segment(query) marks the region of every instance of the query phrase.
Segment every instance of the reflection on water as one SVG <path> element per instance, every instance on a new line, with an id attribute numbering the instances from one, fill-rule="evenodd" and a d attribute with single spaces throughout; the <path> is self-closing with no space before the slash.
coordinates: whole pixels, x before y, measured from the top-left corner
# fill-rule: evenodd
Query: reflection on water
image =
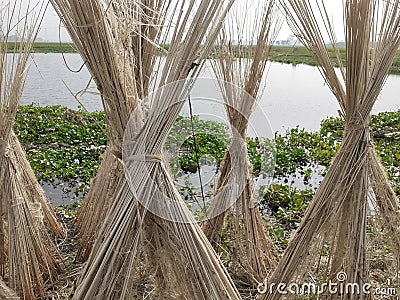
<path id="1" fill-rule="evenodd" d="M 52 182 L 46 181 L 41 181 L 40 183 L 48 198 L 51 204 L 55 207 L 59 206 L 63 206 L 74 203 L 76 201 L 80 201 L 84 197 L 84 193 L 82 191 L 79 187 L 80 183 L 79 181 L 75 182 L 71 181 L 70 182 L 62 181 L 55 178 Z"/>
<path id="2" fill-rule="evenodd" d="M 68 70 L 61 54 L 35 54 L 34 58 L 34 62 L 31 66 L 23 92 L 21 104 L 29 104 L 33 102 L 40 104 L 41 106 L 52 105 L 59 105 L 66 106 L 73 109 L 77 109 L 79 104 L 72 94 L 85 90 L 92 76 L 84 66 L 79 73 L 73 73 Z M 92 111 L 102 109 L 99 95 L 94 84 L 92 83 L 87 93 L 80 98 L 85 107 Z M 70 69 L 76 71 L 81 69 L 83 62 L 78 54 L 65 54 L 65 59 Z"/>
<path id="3" fill-rule="evenodd" d="M 256 110 L 250 123 L 254 126 L 253 130 L 256 134 L 248 133 L 252 135 L 262 135 L 268 137 L 275 131 L 281 131 L 299 125 L 309 130 L 317 130 L 321 120 L 329 116 L 337 116 L 339 108 L 337 102 L 324 82 L 317 68 L 304 65 L 295 66 L 276 63 L 272 63 L 269 69 L 269 77 L 264 93 L 259 102 L 261 109 Z M 43 106 L 50 105 L 62 105 L 76 110 L 80 105 L 73 95 L 89 88 L 80 99 L 85 108 L 91 111 L 102 109 L 102 105 L 94 83 L 90 81 L 91 75 L 85 67 L 78 73 L 72 73 L 66 67 L 61 54 L 36 54 L 34 63 L 31 67 L 22 98 L 21 104 L 28 104 L 35 102 Z M 194 113 L 204 119 L 209 119 L 227 124 L 225 110 L 222 104 L 215 82 L 208 79 L 199 80 L 192 93 Z M 390 75 L 385 88 L 374 109 L 374 113 L 400 109 L 400 100 L 398 94 L 398 88 L 400 84 L 400 76 Z M 62 182 L 51 183 L 41 182 L 44 188 L 55 205 L 67 204 L 83 195 L 76 192 L 76 187 Z M 193 193 L 199 195 L 197 174 L 182 174 L 176 179 L 183 195 Z M 210 196 L 216 183 L 217 171 L 215 165 L 204 165 L 202 169 L 203 179 L 206 183 L 206 198 Z M 305 183 L 296 176 L 284 179 L 297 184 L 300 189 L 318 185 L 321 178 L 318 167 L 310 182 Z M 83 64 L 79 54 L 66 54 L 65 58 L 69 68 L 75 70 L 79 70 Z M 211 67 L 207 66 L 202 76 L 208 78 L 212 77 Z M 189 110 L 187 104 L 183 109 L 183 113 L 187 114 Z M 268 126 L 268 120 L 273 130 Z M 218 101 L 209 101 L 216 98 Z"/>
<path id="4" fill-rule="evenodd" d="M 274 131 L 279 131 L 299 125 L 309 130 L 317 130 L 321 120 L 329 116 L 337 116 L 338 106 L 337 102 L 324 82 L 317 68 L 304 65 L 295 66 L 284 64 L 272 63 L 269 69 L 269 76 L 265 91 L 260 101 L 261 108 L 265 111 Z M 90 79 L 90 74 L 85 67 L 78 73 L 71 73 L 65 65 L 61 54 L 36 54 L 34 63 L 31 67 L 22 99 L 22 104 L 28 104 L 34 102 L 44 105 L 63 105 L 75 109 L 80 105 L 77 101 L 70 92 L 77 93 L 86 89 Z M 400 100 L 398 94 L 398 88 L 400 84 L 400 76 L 392 75 L 388 79 L 385 88 L 374 109 L 373 113 L 400 109 Z M 80 98 L 84 106 L 90 111 L 102 109 L 101 101 L 94 84 L 90 83 L 88 92 Z M 72 70 L 79 70 L 83 64 L 79 54 L 65 54 L 66 61 Z M 207 81 L 200 81 L 195 89 L 205 94 L 210 90 Z M 206 66 L 203 76 L 207 77 L 212 75 L 210 66 Z M 223 111 L 222 107 L 207 107 L 203 109 L 213 112 L 217 109 Z"/>

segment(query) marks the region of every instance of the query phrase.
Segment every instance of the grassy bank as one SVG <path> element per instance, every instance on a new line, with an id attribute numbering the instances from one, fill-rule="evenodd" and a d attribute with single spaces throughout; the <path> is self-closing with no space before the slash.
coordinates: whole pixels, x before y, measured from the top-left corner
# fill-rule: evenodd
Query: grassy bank
<path id="1" fill-rule="evenodd" d="M 315 66 L 315 62 L 305 47 L 299 46 L 292 47 L 286 46 L 274 46 L 271 51 L 269 59 L 270 61 L 296 65 L 299 64 L 304 64 L 308 65 Z M 77 53 L 77 52 L 73 44 L 69 43 L 35 43 L 33 48 L 35 53 Z M 394 63 L 391 69 L 391 74 L 400 74 L 400 50 L 399 50 Z M 340 49 L 340 54 L 341 58 L 345 60 L 346 54 L 344 49 Z M 331 49 L 329 52 L 332 58 L 336 58 L 336 54 Z M 9 46 L 9 51 L 12 52 L 14 48 L 14 44 L 10 43 Z M 163 48 L 168 49 L 167 44 Z M 245 52 L 242 56 L 246 56 Z"/>
<path id="2" fill-rule="evenodd" d="M 302 46 L 294 46 L 290 47 L 286 46 L 274 46 L 270 54 L 269 60 L 274 62 L 278 62 L 295 65 L 300 64 L 304 64 L 308 65 L 315 66 L 316 64 L 314 60 L 306 48 Z M 400 50 L 399 50 L 390 71 L 391 74 L 400 74 Z M 328 48 L 329 55 L 337 65 L 338 67 L 337 60 L 337 55 L 332 48 Z M 343 61 L 346 62 L 346 51 L 344 48 L 340 48 L 338 54 Z"/>
<path id="3" fill-rule="evenodd" d="M 75 47 L 72 43 L 35 43 L 33 46 L 33 52 L 38 53 L 77 53 L 77 51 Z M 8 43 L 8 52 L 12 53 L 13 52 L 14 52 L 15 47 L 19 46 L 15 43 Z"/>

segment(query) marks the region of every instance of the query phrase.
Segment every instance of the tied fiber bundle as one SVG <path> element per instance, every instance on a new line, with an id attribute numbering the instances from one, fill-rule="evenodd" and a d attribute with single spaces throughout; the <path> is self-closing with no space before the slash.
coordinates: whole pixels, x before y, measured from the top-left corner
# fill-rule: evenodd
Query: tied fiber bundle
<path id="1" fill-rule="evenodd" d="M 148 266 L 153 273 L 159 299 L 163 297 L 167 299 L 241 299 L 213 249 L 180 196 L 166 166 L 165 158 L 161 154 L 167 136 L 180 111 L 193 83 L 198 75 L 199 66 L 190 74 L 193 61 L 202 66 L 207 55 L 220 30 L 222 20 L 233 1 L 181 1 L 175 21 L 175 26 L 169 50 L 163 67 L 158 90 L 152 94 L 151 100 L 152 106 L 142 127 L 139 131 L 135 114 L 126 133 L 126 149 L 124 146 L 124 159 L 128 182 L 124 181 L 118 188 L 118 194 L 111 207 L 92 252 L 79 280 L 74 299 L 134 299 L 135 275 L 138 265 L 143 262 L 141 252 L 145 255 Z"/>
<path id="2" fill-rule="evenodd" d="M 1 7 L 0 62 L 1 85 L 0 120 L 0 276 L 7 282 L 8 286 L 24 299 L 36 299 L 36 297 L 45 295 L 45 280 L 50 279 L 59 271 L 60 256 L 50 236 L 44 223 L 46 221 L 57 235 L 63 236 L 62 227 L 58 222 L 38 183 L 19 143 L 12 129 L 14 122 L 29 63 L 29 59 L 33 43 L 42 18 L 45 7 L 42 1 L 33 6 L 29 1 L 25 9 L 20 1 L 11 1 Z M 21 42 L 9 42 L 9 38 L 14 32 Z"/>
<path id="3" fill-rule="evenodd" d="M 7 127 L 2 129 L 8 135 L 0 136 L 0 149 L 5 150 L 8 139 L 13 146 L 13 152 L 24 172 L 20 175 L 30 198 L 32 203 L 40 203 L 42 211 L 44 216 L 44 220 L 54 235 L 58 238 L 65 238 L 65 233 L 61 224 L 58 219 L 36 177 L 12 128 L 14 124 L 15 116 L 26 73 L 24 73 L 28 66 L 28 61 L 31 49 L 29 42 L 33 44 L 33 40 L 21 45 L 17 43 L 13 44 L 8 42 L 8 35 L 11 34 L 5 26 L 12 26 L 3 19 L 2 24 L 1 53 L 3 61 L 1 62 L 3 70 L 3 79 L 8 76 L 7 80 L 11 80 L 13 75 L 17 85 L 15 89 L 11 85 L 4 89 L 2 100 L 4 104 L 3 111 L 9 106 L 9 117 L 6 118 L 6 114 L 0 116 L 4 117 L 0 122 Z M 16 13 L 16 9 L 21 6 L 21 1 L 14 1 L 10 2 L 6 1 L 0 9 L 2 14 L 7 18 L 16 20 L 16 16 L 12 15 L 12 10 Z M 14 58 L 6 56 L 7 52 L 11 52 L 14 51 Z M 34 39 L 34 32 L 28 34 L 24 31 L 25 36 L 29 35 Z M 22 57 L 21 51 L 27 51 L 26 57 Z M 22 31 L 24 24 L 19 24 L 18 27 Z M 25 64 L 23 67 L 16 66 L 20 62 Z M 17 69 L 21 74 L 20 79 L 18 76 Z M 9 51 L 7 47 L 11 47 L 13 50 Z M 2 85 L 6 86 L 7 82 L 3 82 Z M 32 27 L 25 30 L 34 30 Z M 12 96 L 16 99 L 7 99 Z M 35 16 L 40 18 L 40 14 Z M 36 7 L 40 6 L 37 2 Z M 20 14 L 19 17 L 24 18 Z M 29 27 L 29 24 L 24 25 Z M 17 31 L 17 28 L 12 29 Z"/>
<path id="4" fill-rule="evenodd" d="M 178 7 L 169 0 L 151 0 L 129 1 L 122 0 L 104 1 L 90 0 L 86 1 L 68 0 L 51 0 L 53 5 L 69 33 L 90 72 L 100 92 L 106 117 L 107 127 L 108 145 L 97 175 L 91 184 L 91 188 L 80 209 L 75 225 L 79 232 L 80 249 L 77 256 L 77 260 L 86 261 L 91 251 L 93 243 L 109 209 L 112 202 L 116 197 L 116 188 L 124 179 L 123 166 L 121 162 L 122 142 L 124 131 L 129 118 L 133 110 L 143 110 L 147 105 L 145 101 L 149 88 L 154 82 L 158 67 L 157 56 L 163 49 L 156 45 L 163 44 L 168 34 L 170 24 L 164 24 L 167 20 L 166 16 Z M 137 113 L 139 126 L 144 116 Z"/>
<path id="5" fill-rule="evenodd" d="M 214 201 L 208 213 L 210 217 L 203 225 L 204 232 L 216 250 L 224 249 L 220 247 L 222 231 L 227 228 L 225 235 L 229 235 L 232 242 L 232 255 L 229 270 L 234 277 L 253 286 L 264 280 L 268 271 L 275 267 L 276 262 L 272 252 L 273 244 L 269 237 L 265 232 L 263 221 L 258 208 L 253 184 L 252 169 L 247 152 L 247 148 L 245 140 L 249 119 L 259 97 L 269 53 L 276 37 L 280 25 L 275 0 L 265 2 L 263 7 L 258 7 L 252 3 L 249 7 L 237 4 L 235 16 L 242 15 L 244 11 L 249 17 L 242 23 L 233 16 L 236 9 L 232 9 L 230 19 L 228 15 L 226 25 L 216 50 L 217 58 L 212 61 L 215 74 L 219 82 L 233 134 L 231 145 L 225 155 L 221 168 Z M 236 45 L 238 27 L 243 31 L 247 30 L 250 32 L 239 32 L 239 40 Z M 233 166 L 239 162 L 244 165 L 238 166 Z M 231 199 L 235 200 L 231 208 Z M 241 60 L 236 57 L 247 57 Z"/>
<path id="6" fill-rule="evenodd" d="M 336 42 L 335 35 L 326 10 L 324 1 L 289 0 L 281 2 L 287 14 L 289 22 L 296 35 L 309 50 L 318 64 L 321 72 L 340 105 L 345 127 L 342 145 L 321 185 L 309 207 L 303 220 L 277 267 L 269 279 L 269 283 L 302 283 L 310 273 L 319 282 L 338 282 L 341 278 L 337 275 L 343 271 L 346 275 L 346 282 L 360 285 L 360 294 L 352 293 L 319 296 L 325 299 L 367 299 L 368 295 L 364 294 L 363 284 L 368 282 L 368 242 L 367 228 L 369 200 L 376 209 L 376 217 L 380 219 L 389 238 L 386 243 L 391 243 L 394 260 L 399 262 L 399 202 L 392 189 L 370 139 L 369 121 L 370 113 L 383 86 L 397 50 L 400 45 L 400 1 L 390 1 L 368 0 L 363 1 L 351 0 L 344 1 L 344 13 L 347 65 L 341 61 L 338 48 L 334 47 L 340 69 L 335 72 L 333 59 L 329 57 L 323 37 L 325 31 L 334 46 Z M 260 299 L 279 299 L 283 296 L 276 289 L 261 296 Z M 369 199 L 368 195 L 370 188 L 374 190 L 374 197 Z M 322 20 L 324 25 L 320 26 L 318 20 Z"/>

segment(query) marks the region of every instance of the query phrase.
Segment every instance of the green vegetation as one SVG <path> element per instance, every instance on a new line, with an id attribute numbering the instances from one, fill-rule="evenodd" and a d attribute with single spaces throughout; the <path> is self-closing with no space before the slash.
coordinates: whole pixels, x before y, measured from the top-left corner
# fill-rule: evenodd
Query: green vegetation
<path id="1" fill-rule="evenodd" d="M 285 246 L 288 242 L 288 235 L 290 231 L 296 229 L 300 223 L 308 205 L 314 195 L 313 190 L 300 190 L 285 184 L 270 184 L 272 185 L 262 187 L 259 192 L 262 197 L 260 201 L 260 207 L 270 215 L 275 218 L 277 224 L 272 233 L 279 242 Z"/>
<path id="2" fill-rule="evenodd" d="M 276 46 L 273 47 L 269 58 L 271 61 L 292 64 L 305 64 L 315 66 L 316 64 L 314 60 L 306 48 L 302 46 L 291 46 L 293 47 L 285 46 Z M 336 54 L 334 53 L 333 49 L 330 49 L 329 54 L 332 59 L 337 64 Z M 345 61 L 346 55 L 345 49 L 339 49 L 341 59 Z"/>
<path id="3" fill-rule="evenodd" d="M 300 64 L 304 64 L 314 66 L 317 64 L 309 52 L 305 47 L 301 46 L 274 46 L 271 50 L 269 57 L 269 61 L 296 65 Z M 237 57 L 246 58 L 250 57 L 249 53 L 252 46 L 248 46 L 247 48 L 240 47 L 242 48 L 235 50 L 235 46 L 232 46 L 233 50 Z M 393 65 L 391 69 L 390 73 L 395 74 L 400 74 L 400 49 L 397 54 Z M 337 68 L 338 66 L 337 55 L 333 49 L 334 48 L 328 48 L 328 52 L 329 56 L 334 63 Z M 346 63 L 346 48 L 339 48 L 339 52 L 338 54 L 342 61 Z"/>
<path id="4" fill-rule="evenodd" d="M 33 45 L 33 52 L 36 53 L 78 53 L 77 49 L 73 43 L 66 43 L 46 42 L 38 42 Z M 8 50 L 10 53 L 14 52 L 15 47 L 19 44 L 14 42 L 11 43 L 12 42 L 8 43 Z M 163 45 L 162 47 L 166 50 L 168 50 L 169 45 Z M 162 51 L 160 51 L 160 55 L 164 55 Z"/>
<path id="5" fill-rule="evenodd" d="M 57 179 L 65 181 L 81 179 L 88 185 L 91 179 L 96 173 L 99 165 L 100 155 L 106 146 L 105 126 L 104 113 L 98 112 L 89 114 L 81 110 L 77 111 L 73 111 L 64 107 L 54 106 L 41 108 L 33 104 L 32 105 L 20 107 L 16 120 L 15 130 L 26 151 L 28 160 L 29 160 L 39 180 L 45 180 L 50 181 Z"/>
<path id="6" fill-rule="evenodd" d="M 57 179 L 66 182 L 79 182 L 78 188 L 81 193 L 87 191 L 91 180 L 95 175 L 101 160 L 101 156 L 106 146 L 106 126 L 103 112 L 88 113 L 82 110 L 74 111 L 61 106 L 41 107 L 33 104 L 20 107 L 16 121 L 15 130 L 26 152 L 33 169 L 40 180 L 52 181 Z M 277 219 L 279 224 L 276 234 L 279 239 L 281 232 L 279 228 L 292 229 L 296 227 L 307 205 L 311 199 L 317 185 L 312 179 L 322 179 L 339 147 L 343 131 L 343 121 L 337 118 L 330 118 L 321 122 L 321 129 L 316 132 L 309 132 L 298 127 L 291 129 L 284 133 L 276 133 L 275 142 L 265 139 L 247 139 L 248 151 L 255 177 L 261 175 L 264 168 L 270 166 L 272 145 L 276 146 L 275 155 L 276 163 L 274 181 L 279 183 L 260 189 L 261 206 Z M 379 114 L 371 117 L 371 128 L 373 140 L 398 194 L 400 195 L 400 111 Z M 206 164 L 220 164 L 230 141 L 228 127 L 217 122 L 202 120 L 195 116 L 194 120 L 199 159 Z M 193 140 L 191 136 L 191 121 L 185 117 L 179 117 L 172 130 L 166 145 L 167 150 L 171 155 L 171 168 L 174 174 L 181 172 L 196 172 L 197 166 Z M 301 189 L 295 189 L 293 185 L 301 186 Z"/>
<path id="7" fill-rule="evenodd" d="M 302 217 L 309 202 L 312 200 L 313 194 L 312 190 L 299 190 L 290 186 L 282 184 L 273 184 L 260 190 L 260 193 L 264 195 L 260 205 L 264 205 L 271 210 L 271 214 L 277 218 L 283 224 L 290 226 L 292 228 L 296 228 L 301 221 Z"/>
<path id="8" fill-rule="evenodd" d="M 39 43 L 35 43 L 33 46 L 33 52 L 38 53 L 77 53 L 77 51 L 73 43 L 49 43 L 41 42 Z M 10 53 L 14 52 L 15 46 L 19 45 L 17 43 L 8 43 L 8 50 Z"/>
<path id="9" fill-rule="evenodd" d="M 33 47 L 34 52 L 37 53 L 77 53 L 77 51 L 73 43 L 35 43 Z"/>
<path id="10" fill-rule="evenodd" d="M 270 61 L 296 65 L 299 64 L 304 64 L 308 65 L 315 66 L 316 64 L 314 60 L 306 48 L 302 46 L 274 46 L 271 51 L 269 58 Z M 400 74 L 400 49 L 397 54 L 392 67 L 390 71 L 391 74 Z M 334 63 L 338 66 L 336 53 L 333 50 L 333 48 L 329 48 L 328 51 L 330 57 Z M 346 52 L 345 48 L 339 48 L 339 54 L 342 60 L 346 63 Z"/>
<path id="11" fill-rule="evenodd" d="M 230 140 L 227 127 L 223 124 L 212 121 L 201 120 L 195 115 L 193 119 L 196 136 L 197 156 L 196 159 L 195 145 L 192 137 L 191 124 L 191 119 L 180 116 L 177 120 L 172 129 L 168 141 L 167 139 L 166 149 L 172 154 L 171 165 L 173 173 L 176 174 L 181 169 L 185 172 L 189 172 L 193 173 L 197 171 L 197 157 L 202 163 L 211 164 L 215 162 L 219 165 L 223 158 L 225 152 L 223 150 L 227 148 Z M 173 154 L 178 154 L 177 156 Z"/>

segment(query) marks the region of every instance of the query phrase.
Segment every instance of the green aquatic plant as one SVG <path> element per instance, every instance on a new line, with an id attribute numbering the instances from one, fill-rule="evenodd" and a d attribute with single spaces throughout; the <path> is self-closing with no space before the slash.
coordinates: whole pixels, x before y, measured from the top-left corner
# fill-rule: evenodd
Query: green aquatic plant
<path id="1" fill-rule="evenodd" d="M 40 107 L 35 104 L 20 107 L 16 119 L 15 130 L 27 154 L 29 160 L 36 175 L 39 179 L 49 181 L 55 178 L 66 181 L 79 179 L 86 184 L 81 188 L 87 190 L 91 180 L 96 173 L 107 141 L 105 130 L 105 120 L 103 112 L 87 112 L 82 109 L 75 111 L 59 106 Z M 250 161 L 253 167 L 253 176 L 259 176 L 265 166 L 271 166 L 272 160 L 269 165 L 262 161 L 270 158 L 262 153 L 266 148 L 270 153 L 275 146 L 275 178 L 286 180 L 290 175 L 299 174 L 298 180 L 305 181 L 310 179 L 316 166 L 328 168 L 339 147 L 343 130 L 343 121 L 339 118 L 332 117 L 322 121 L 320 131 L 313 132 L 297 127 L 282 133 L 276 133 L 275 141 L 258 138 L 246 138 Z M 389 177 L 397 189 L 397 193 L 400 194 L 400 182 L 399 178 L 400 162 L 400 111 L 383 113 L 372 116 L 371 121 L 372 136 L 377 149 L 388 172 Z M 197 172 L 197 164 L 190 125 L 190 118 L 179 116 L 172 129 L 166 144 L 166 150 L 173 154 L 170 160 L 172 172 L 176 175 L 179 170 L 188 173 Z M 220 163 L 231 138 L 226 125 L 213 121 L 201 119 L 195 115 L 194 120 L 199 157 L 207 158 L 204 163 Z"/>

